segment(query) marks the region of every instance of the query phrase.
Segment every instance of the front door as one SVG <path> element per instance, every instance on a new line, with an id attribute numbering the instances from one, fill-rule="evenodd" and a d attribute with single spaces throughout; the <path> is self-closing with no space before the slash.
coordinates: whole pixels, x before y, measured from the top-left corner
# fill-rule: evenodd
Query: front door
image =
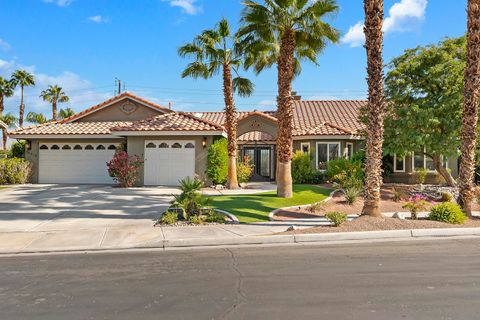
<path id="1" fill-rule="evenodd" d="M 269 147 L 244 147 L 244 156 L 248 156 L 251 160 L 254 166 L 254 172 L 252 176 L 252 180 L 270 180 L 272 171 L 272 149 Z"/>

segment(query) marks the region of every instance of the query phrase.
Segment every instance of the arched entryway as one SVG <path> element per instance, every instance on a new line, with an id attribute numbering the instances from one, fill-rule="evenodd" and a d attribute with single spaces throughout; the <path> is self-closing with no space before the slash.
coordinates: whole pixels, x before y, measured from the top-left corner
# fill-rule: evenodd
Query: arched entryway
<path id="1" fill-rule="evenodd" d="M 271 181 L 275 180 L 276 166 L 276 141 L 278 124 L 277 119 L 270 115 L 260 112 L 252 112 L 239 119 L 237 130 L 237 136 L 239 148 L 239 155 L 243 157 L 247 156 L 254 165 L 254 172 L 250 181 Z"/>

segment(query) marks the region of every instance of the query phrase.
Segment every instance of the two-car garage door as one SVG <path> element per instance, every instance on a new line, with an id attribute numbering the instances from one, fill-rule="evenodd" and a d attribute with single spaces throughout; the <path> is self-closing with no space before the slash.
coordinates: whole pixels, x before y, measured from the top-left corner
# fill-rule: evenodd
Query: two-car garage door
<path id="1" fill-rule="evenodd" d="M 108 174 L 106 163 L 111 160 L 115 153 L 116 145 L 109 143 L 40 143 L 39 148 L 39 183 L 69 183 L 92 184 L 112 184 L 113 180 Z"/>
<path id="2" fill-rule="evenodd" d="M 145 174 L 144 185 L 157 185 L 174 186 L 179 185 L 179 181 L 187 177 L 195 177 L 195 141 L 152 140 L 145 142 Z"/>

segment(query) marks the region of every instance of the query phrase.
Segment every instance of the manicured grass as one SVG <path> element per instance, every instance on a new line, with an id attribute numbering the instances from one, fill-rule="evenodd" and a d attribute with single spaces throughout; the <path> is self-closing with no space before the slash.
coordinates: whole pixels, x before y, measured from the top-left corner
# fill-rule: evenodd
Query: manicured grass
<path id="1" fill-rule="evenodd" d="M 331 190 L 329 189 L 308 185 L 293 185 L 294 195 L 291 199 L 278 198 L 275 191 L 271 192 L 267 192 L 250 195 L 220 196 L 216 196 L 212 197 L 213 202 L 213 206 L 219 209 L 225 210 L 235 215 L 243 223 L 268 221 L 268 214 L 272 211 L 279 208 L 298 205 L 302 205 L 314 203 L 323 200 L 330 194 Z"/>

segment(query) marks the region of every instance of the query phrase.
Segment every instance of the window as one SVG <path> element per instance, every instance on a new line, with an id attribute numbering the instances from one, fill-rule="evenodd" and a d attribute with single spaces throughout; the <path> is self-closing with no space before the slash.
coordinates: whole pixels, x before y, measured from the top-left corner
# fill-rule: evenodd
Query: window
<path id="1" fill-rule="evenodd" d="M 405 172 L 405 155 L 404 157 L 400 157 L 395 154 L 394 155 L 394 172 Z"/>
<path id="2" fill-rule="evenodd" d="M 73 149 L 76 150 L 82 150 L 82 146 L 80 145 L 75 145 Z"/>
<path id="3" fill-rule="evenodd" d="M 187 143 L 185 146 L 185 148 L 189 149 L 193 149 L 196 147 L 191 143 Z"/>
<path id="4" fill-rule="evenodd" d="M 353 143 L 349 142 L 347 142 L 346 145 L 345 152 L 345 156 L 347 159 L 351 159 L 353 156 Z"/>
<path id="5" fill-rule="evenodd" d="M 303 142 L 305 143 L 301 143 L 301 151 L 304 153 L 310 153 L 310 143 L 308 142 Z"/>
<path id="6" fill-rule="evenodd" d="M 156 145 L 152 142 L 151 142 L 147 144 L 146 147 L 147 148 L 156 148 Z"/>
<path id="7" fill-rule="evenodd" d="M 40 150 L 48 150 L 48 146 L 46 145 L 41 145 L 40 148 Z"/>
<path id="8" fill-rule="evenodd" d="M 160 144 L 159 147 L 160 148 L 169 148 L 169 145 L 166 143 L 164 142 Z"/>
<path id="9" fill-rule="evenodd" d="M 425 149 L 424 152 L 418 151 L 414 152 L 412 157 L 413 159 L 413 163 L 412 170 L 415 171 L 419 169 L 426 169 L 429 171 L 436 171 L 434 163 L 432 158 L 428 157 L 425 153 Z M 442 164 L 446 169 L 448 166 L 448 160 L 446 157 L 442 156 Z"/>
<path id="10" fill-rule="evenodd" d="M 326 166 L 329 161 L 339 158 L 341 156 L 340 151 L 340 142 L 331 142 L 327 143 L 321 142 L 317 142 L 316 155 L 317 170 L 326 170 Z"/>
<path id="11" fill-rule="evenodd" d="M 94 149 L 92 145 L 87 145 L 85 148 L 85 150 L 93 150 Z"/>
<path id="12" fill-rule="evenodd" d="M 64 145 L 62 148 L 62 150 L 71 150 L 71 147 L 68 145 Z"/>
<path id="13" fill-rule="evenodd" d="M 116 146 L 114 145 L 109 145 L 107 149 L 110 150 L 116 150 Z"/>
<path id="14" fill-rule="evenodd" d="M 59 150 L 60 149 L 58 145 L 53 145 L 51 148 L 51 150 Z"/>
<path id="15" fill-rule="evenodd" d="M 105 150 L 105 146 L 102 145 L 98 145 L 96 148 L 96 150 Z"/>
<path id="16" fill-rule="evenodd" d="M 172 148 L 182 148 L 181 144 L 177 143 L 174 143 L 172 146 Z"/>

